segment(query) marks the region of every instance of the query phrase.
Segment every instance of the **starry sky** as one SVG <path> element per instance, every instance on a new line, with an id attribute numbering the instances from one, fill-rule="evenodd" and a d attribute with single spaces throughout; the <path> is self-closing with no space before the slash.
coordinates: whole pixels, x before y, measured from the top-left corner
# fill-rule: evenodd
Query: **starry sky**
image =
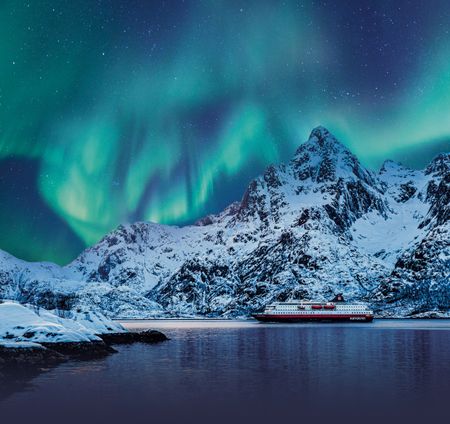
<path id="1" fill-rule="evenodd" d="M 31 1 L 5 0 L 0 2 L 0 248 L 26 260 L 51 260 L 64 265 L 119 224 L 143 220 L 180 225 L 191 223 L 205 214 L 217 212 L 234 200 L 239 200 L 249 181 L 270 164 L 288 160 L 315 125 L 325 125 L 369 167 L 376 170 L 387 157 L 420 169 L 438 152 L 450 149 L 450 2 L 446 0 L 344 1 L 124 0 Z"/>

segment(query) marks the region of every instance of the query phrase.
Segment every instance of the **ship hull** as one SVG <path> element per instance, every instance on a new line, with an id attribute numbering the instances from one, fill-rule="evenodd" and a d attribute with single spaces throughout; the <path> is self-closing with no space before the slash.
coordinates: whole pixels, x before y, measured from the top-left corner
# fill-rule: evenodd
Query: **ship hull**
<path id="1" fill-rule="evenodd" d="M 310 314 L 306 315 L 286 314 L 267 314 L 261 313 L 251 315 L 260 322 L 282 322 L 286 323 L 305 322 L 348 322 L 352 323 L 373 322 L 373 315 L 363 314 L 324 314 Z"/>

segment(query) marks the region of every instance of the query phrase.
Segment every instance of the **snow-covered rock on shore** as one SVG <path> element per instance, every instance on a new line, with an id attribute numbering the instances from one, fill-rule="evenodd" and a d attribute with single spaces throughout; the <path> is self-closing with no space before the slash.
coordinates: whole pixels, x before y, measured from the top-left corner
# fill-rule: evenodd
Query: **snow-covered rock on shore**
<path id="1" fill-rule="evenodd" d="M 112 322 L 98 313 L 85 313 L 70 311 L 64 312 L 64 318 L 42 308 L 22 305 L 16 302 L 6 301 L 0 304 L 0 345 L 4 347 L 15 348 L 37 347 L 36 344 L 69 343 L 80 343 L 101 342 L 102 340 L 98 335 L 105 333 L 121 333 L 126 331 L 120 324 Z"/>

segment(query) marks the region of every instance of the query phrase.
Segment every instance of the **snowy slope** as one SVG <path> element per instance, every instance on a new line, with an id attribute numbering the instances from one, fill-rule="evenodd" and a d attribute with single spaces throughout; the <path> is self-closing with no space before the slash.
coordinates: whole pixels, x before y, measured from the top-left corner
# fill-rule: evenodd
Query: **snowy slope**
<path id="1" fill-rule="evenodd" d="M 375 212 L 370 212 L 357 221 L 352 228 L 356 244 L 361 249 L 380 258 L 386 263 L 394 265 L 398 255 L 412 243 L 425 235 L 425 230 L 418 227 L 430 208 L 428 203 L 424 202 L 421 194 L 426 188 L 431 179 L 422 171 L 410 170 L 397 163 L 390 161 L 386 161 L 381 168 L 378 178 L 385 188 L 384 192 L 387 206 L 387 218 Z"/>
<path id="2" fill-rule="evenodd" d="M 372 298 L 377 299 L 383 308 L 384 314 L 393 315 L 412 314 L 423 317 L 448 315 L 450 304 L 450 154 L 439 154 L 421 174 L 416 186 L 417 190 L 406 203 L 411 203 L 422 206 L 414 208 L 415 213 L 411 214 L 414 218 L 411 233 L 415 238 L 411 241 L 404 244 L 404 248 L 398 255 L 392 273 L 382 281 Z"/>
<path id="3" fill-rule="evenodd" d="M 450 303 L 447 297 L 449 282 L 449 154 L 441 154 L 423 171 L 410 170 L 390 161 L 386 161 L 378 175 L 365 169 L 354 155 L 322 126 L 313 130 L 308 141 L 301 145 L 289 163 L 269 167 L 265 173 L 251 182 L 241 201 L 233 203 L 220 214 L 207 216 L 194 225 L 181 228 L 142 222 L 120 227 L 81 255 L 65 269 L 49 264 L 28 264 L 4 253 L 0 255 L 0 296 L 68 311 L 81 308 L 101 311 L 111 317 L 150 317 L 175 315 L 244 316 L 274 299 L 303 298 L 326 299 L 341 291 L 349 298 L 370 301 L 380 314 L 402 315 L 435 311 L 448 312 Z"/>

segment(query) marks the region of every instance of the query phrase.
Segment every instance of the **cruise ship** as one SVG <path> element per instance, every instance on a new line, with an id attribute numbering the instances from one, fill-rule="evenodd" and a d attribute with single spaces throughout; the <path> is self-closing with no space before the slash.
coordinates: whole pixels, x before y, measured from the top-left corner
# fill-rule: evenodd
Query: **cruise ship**
<path id="1" fill-rule="evenodd" d="M 349 304 L 345 302 L 341 293 L 329 302 L 300 301 L 276 302 L 266 306 L 264 312 L 252 314 L 255 319 L 265 322 L 301 322 L 310 321 L 333 322 L 371 322 L 373 319 L 373 312 L 366 305 L 360 304 Z"/>

